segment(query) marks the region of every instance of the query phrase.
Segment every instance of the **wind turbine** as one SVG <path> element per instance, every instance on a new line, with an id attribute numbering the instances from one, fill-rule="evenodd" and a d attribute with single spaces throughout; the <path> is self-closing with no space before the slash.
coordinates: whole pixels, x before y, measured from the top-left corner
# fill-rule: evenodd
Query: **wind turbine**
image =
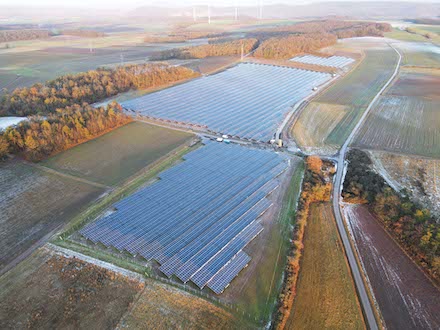
<path id="1" fill-rule="evenodd" d="M 262 19 L 263 17 L 263 5 L 262 0 L 259 0 L 259 19 Z"/>

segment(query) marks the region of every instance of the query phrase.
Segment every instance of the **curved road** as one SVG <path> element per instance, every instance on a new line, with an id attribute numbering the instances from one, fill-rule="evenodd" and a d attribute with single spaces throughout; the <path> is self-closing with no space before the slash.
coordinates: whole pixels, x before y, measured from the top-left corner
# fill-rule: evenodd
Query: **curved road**
<path id="1" fill-rule="evenodd" d="M 369 300 L 367 292 L 362 278 L 361 271 L 358 266 L 347 232 L 344 226 L 340 204 L 341 193 L 345 167 L 344 162 L 348 146 L 355 135 L 361 126 L 372 107 L 382 93 L 390 84 L 396 76 L 398 72 L 402 57 L 395 47 L 389 44 L 389 46 L 399 55 L 395 70 L 393 74 L 382 88 L 376 95 L 370 103 L 359 121 L 339 151 L 337 171 L 333 189 L 333 200 L 332 202 L 335 216 L 338 228 L 345 250 L 347 257 L 353 276 L 358 293 L 360 302 L 365 316 L 368 328 L 374 330 L 378 329 L 378 327 L 372 306 Z"/>

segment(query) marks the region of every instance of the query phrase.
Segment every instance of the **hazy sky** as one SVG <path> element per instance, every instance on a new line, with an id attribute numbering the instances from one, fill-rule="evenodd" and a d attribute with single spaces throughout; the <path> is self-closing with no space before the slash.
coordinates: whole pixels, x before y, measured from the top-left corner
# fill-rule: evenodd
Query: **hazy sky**
<path id="1" fill-rule="evenodd" d="M 172 5 L 183 6 L 189 6 L 195 4 L 206 4 L 209 2 L 214 6 L 228 6 L 233 5 L 235 0 L 165 0 L 160 1 L 156 0 L 143 0 L 145 1 L 136 0 L 60 0 L 0 0 L 0 5 L 5 6 L 21 6 L 44 7 L 49 6 L 62 7 L 66 6 L 73 7 L 88 7 L 125 8 L 133 8 L 145 5 L 154 4 L 162 6 Z M 263 4 L 287 3 L 290 4 L 304 4 L 312 2 L 335 1 L 345 1 L 343 0 L 263 0 Z M 249 6 L 257 4 L 259 0 L 236 0 L 237 5 Z M 440 2 L 440 0 L 405 0 L 408 2 Z M 385 1 L 400 1 L 398 0 L 382 0 Z M 357 1 L 355 0 L 344 0 L 347 1 Z"/>

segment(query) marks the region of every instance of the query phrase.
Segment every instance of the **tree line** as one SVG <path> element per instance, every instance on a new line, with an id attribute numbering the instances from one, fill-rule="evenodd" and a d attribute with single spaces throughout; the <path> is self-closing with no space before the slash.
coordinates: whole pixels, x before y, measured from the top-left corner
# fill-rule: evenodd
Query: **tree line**
<path id="1" fill-rule="evenodd" d="M 49 114 L 45 117 L 36 116 L 13 127 L 8 127 L 0 136 L 0 159 L 5 157 L 9 153 L 21 153 L 25 158 L 33 161 L 37 161 L 55 153 L 68 149 L 70 147 L 91 139 L 108 131 L 132 121 L 132 118 L 124 114 L 120 105 L 115 102 L 110 104 L 106 107 L 96 108 L 86 104 L 69 106 L 65 108 Z"/>
<path id="2" fill-rule="evenodd" d="M 106 98 L 131 89 L 140 89 L 154 87 L 184 79 L 195 77 L 197 73 L 185 67 L 168 65 L 163 63 L 150 64 L 128 65 L 112 69 L 108 68 L 103 68 L 72 75 L 65 75 L 43 84 L 39 83 L 27 88 L 17 88 L 13 92 L 4 94 L 0 100 L 0 116 L 11 115 L 25 116 L 37 114 L 44 114 L 53 112 L 57 109 L 78 104 L 98 102 Z"/>
<path id="3" fill-rule="evenodd" d="M 14 127 L 10 127 L 0 133 L 0 159 L 4 159 L 9 154 L 22 154 L 28 159 L 35 161 L 40 160 L 52 154 L 66 149 L 76 144 L 84 142 L 128 122 L 132 119 L 123 113 L 120 105 L 114 103 L 105 108 L 96 109 L 88 104 L 100 101 L 106 98 L 128 90 L 155 87 L 180 80 L 194 77 L 199 75 L 188 68 L 158 63 L 154 64 L 128 65 L 112 69 L 100 69 L 74 75 L 66 75 L 42 84 L 36 84 L 28 88 L 19 88 L 10 93 L 6 93 L 0 100 L 0 115 L 14 115 L 25 116 L 32 115 L 28 121 L 24 121 Z"/>
<path id="4" fill-rule="evenodd" d="M 261 43 L 261 44 L 254 53 L 254 57 L 259 57 L 271 59 L 287 59 L 292 57 L 297 54 L 315 51 L 319 49 L 333 45 L 337 42 L 337 38 L 335 35 L 327 33 L 323 33 L 321 34 L 289 35 L 290 36 L 279 38 L 271 38 Z"/>
<path id="5" fill-rule="evenodd" d="M 406 251 L 434 278 L 438 280 L 440 276 L 440 226 L 438 220 L 433 217 L 429 211 L 411 200 L 409 192 L 403 191 L 399 194 L 390 187 L 381 176 L 372 170 L 372 162 L 368 155 L 361 150 L 353 149 L 348 154 L 349 167 L 345 178 L 342 195 L 346 202 L 365 203 Z"/>
<path id="6" fill-rule="evenodd" d="M 0 43 L 3 42 L 8 42 L 26 40 L 42 39 L 47 38 L 50 36 L 50 31 L 46 30 L 32 29 L 24 29 L 20 30 L 0 30 Z"/>
<path id="7" fill-rule="evenodd" d="M 161 52 L 155 55 L 152 59 L 157 60 L 165 60 L 175 58 L 181 59 L 202 58 L 216 56 L 227 56 L 240 55 L 243 48 L 244 55 L 248 53 L 255 49 L 258 44 L 258 39 L 239 39 L 230 41 L 190 47 L 179 49 L 172 49 Z"/>
<path id="8" fill-rule="evenodd" d="M 274 59 L 287 59 L 304 52 L 316 51 L 318 49 L 330 46 L 336 43 L 338 38 L 346 38 L 368 36 L 383 36 L 384 32 L 391 31 L 391 26 L 386 23 L 356 22 L 332 20 L 327 20 L 323 21 L 314 21 L 278 27 L 265 30 L 259 30 L 248 34 L 249 37 L 256 37 L 260 41 L 260 45 L 255 52 L 253 56 Z"/>
<path id="9" fill-rule="evenodd" d="M 294 226 L 294 230 L 284 275 L 281 291 L 278 298 L 277 307 L 274 313 L 274 329 L 284 329 L 291 312 L 296 294 L 296 287 L 300 266 L 300 259 L 302 255 L 304 233 L 309 213 L 311 203 L 329 201 L 331 194 L 331 178 L 335 171 L 333 164 L 327 161 L 323 162 L 318 156 L 309 156 L 306 160 L 306 168 L 302 185 L 301 194 L 299 198 L 296 214 L 291 215 Z"/>

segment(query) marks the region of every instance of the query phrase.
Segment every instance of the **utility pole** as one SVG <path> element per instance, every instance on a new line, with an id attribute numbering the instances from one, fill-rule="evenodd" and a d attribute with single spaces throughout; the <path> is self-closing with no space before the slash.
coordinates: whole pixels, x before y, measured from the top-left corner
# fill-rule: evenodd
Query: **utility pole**
<path id="1" fill-rule="evenodd" d="M 241 61 L 243 61 L 244 57 L 244 46 L 242 42 L 241 44 Z"/>
<path id="2" fill-rule="evenodd" d="M 210 3 L 208 3 L 208 24 L 211 24 L 211 12 Z"/>
<path id="3" fill-rule="evenodd" d="M 196 8 L 197 7 L 193 6 L 193 20 L 195 23 L 197 19 L 196 12 Z"/>
<path id="4" fill-rule="evenodd" d="M 121 66 L 125 65 L 124 64 L 124 55 L 122 54 L 120 54 Z"/>

